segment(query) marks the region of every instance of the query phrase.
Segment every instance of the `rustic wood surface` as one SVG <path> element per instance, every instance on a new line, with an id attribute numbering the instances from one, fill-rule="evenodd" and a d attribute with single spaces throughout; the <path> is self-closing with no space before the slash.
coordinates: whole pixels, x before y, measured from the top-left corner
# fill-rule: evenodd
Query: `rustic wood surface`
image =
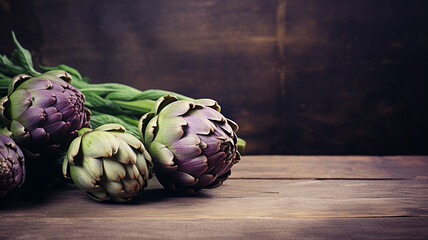
<path id="1" fill-rule="evenodd" d="M 13 45 L 9 31 L 14 30 L 24 46 L 30 49 L 35 56 L 35 63 L 52 66 L 62 63 L 73 66 L 94 82 L 120 82 L 142 89 L 157 88 L 175 91 L 189 96 L 214 98 L 222 105 L 224 114 L 240 125 L 239 135 L 248 141 L 247 154 L 313 154 L 334 155 L 338 154 L 379 155 L 428 154 L 427 72 L 428 28 L 428 0 L 392 0 L 384 1 L 362 0 L 234 0 L 224 1 L 202 0 L 128 0 L 124 1 L 70 0 L 36 0 L 32 1 L 0 0 L 0 53 L 11 53 Z"/>
<path id="2" fill-rule="evenodd" d="M 0 239 L 219 239 L 421 239 L 428 239 L 428 156 L 401 156 L 387 157 L 355 156 L 244 156 L 241 162 L 234 167 L 232 176 L 220 188 L 203 191 L 192 197 L 176 196 L 169 194 L 153 179 L 146 191 L 127 204 L 95 203 L 81 191 L 70 185 L 59 188 L 45 190 L 34 195 L 20 194 L 14 196 L 1 204 L 0 211 Z"/>

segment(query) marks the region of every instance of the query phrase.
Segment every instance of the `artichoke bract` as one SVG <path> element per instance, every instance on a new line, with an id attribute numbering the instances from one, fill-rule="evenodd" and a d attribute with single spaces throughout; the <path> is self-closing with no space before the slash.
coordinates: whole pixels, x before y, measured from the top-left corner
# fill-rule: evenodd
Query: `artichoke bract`
<path id="1" fill-rule="evenodd" d="M 124 202 L 132 199 L 132 197 L 139 193 L 146 187 L 151 176 L 152 161 L 150 156 L 139 139 L 126 132 L 126 130 L 123 126 L 116 124 L 105 124 L 93 130 L 84 128 L 79 131 L 79 137 L 72 141 L 63 163 L 63 173 L 66 178 L 71 178 L 76 186 L 85 191 L 93 200 L 100 201 L 112 200 L 118 202 Z"/>
<path id="2" fill-rule="evenodd" d="M 18 188 L 24 183 L 25 179 L 25 173 L 24 156 L 21 150 L 12 139 L 0 133 L 0 199 L 3 199 L 9 196 Z"/>
<path id="3" fill-rule="evenodd" d="M 212 188 L 220 186 L 230 175 L 232 166 L 240 160 L 240 154 L 237 149 L 237 135 L 238 125 L 225 117 L 220 113 L 220 108 L 216 101 L 209 99 L 202 99 L 193 101 L 179 100 L 175 96 L 168 95 L 158 99 L 152 111 L 142 116 L 139 122 L 140 135 L 144 144 L 152 157 L 154 165 L 154 171 L 158 180 L 166 189 L 176 192 L 193 194 L 204 188 Z"/>
<path id="4" fill-rule="evenodd" d="M 84 127 L 89 127 L 90 111 L 84 106 L 85 96 L 77 89 L 70 85 L 71 77 L 69 74 L 63 71 L 50 71 L 36 77 L 32 77 L 22 74 L 14 77 L 9 87 L 8 94 L 0 100 L 0 117 L 7 125 L 7 127 L 16 143 L 19 145 L 27 156 L 27 151 L 35 155 L 54 154 L 58 152 L 62 147 L 66 147 L 77 135 L 78 130 Z"/>

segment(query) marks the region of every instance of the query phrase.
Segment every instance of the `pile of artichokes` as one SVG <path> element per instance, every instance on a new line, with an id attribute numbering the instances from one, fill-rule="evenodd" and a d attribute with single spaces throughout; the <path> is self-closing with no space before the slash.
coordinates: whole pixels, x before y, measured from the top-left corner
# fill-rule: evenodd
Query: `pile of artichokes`
<path id="1" fill-rule="evenodd" d="M 147 187 L 150 179 L 154 174 L 167 191 L 189 194 L 194 194 L 202 189 L 219 187 L 229 176 L 232 168 L 240 159 L 240 153 L 244 148 L 246 142 L 237 137 L 238 124 L 220 114 L 220 107 L 216 101 L 209 99 L 193 99 L 176 93 L 153 89 L 142 91 L 126 85 L 114 83 L 92 84 L 76 70 L 63 64 L 53 67 L 40 67 L 47 72 L 39 73 L 34 69 L 30 52 L 22 47 L 12 32 L 16 48 L 10 58 L 0 54 L 0 118 L 3 122 L 0 137 L 0 199 L 5 199 L 23 185 L 39 186 L 57 181 L 71 179 L 75 186 L 86 192 L 88 196 L 97 201 L 127 202 Z"/>

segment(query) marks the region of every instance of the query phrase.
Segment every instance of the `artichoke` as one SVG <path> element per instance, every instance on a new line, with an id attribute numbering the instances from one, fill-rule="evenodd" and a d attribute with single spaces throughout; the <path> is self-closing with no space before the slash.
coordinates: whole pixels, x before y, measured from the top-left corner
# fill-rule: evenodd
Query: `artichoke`
<path id="1" fill-rule="evenodd" d="M 7 197 L 24 183 L 25 179 L 25 175 L 24 156 L 21 150 L 15 143 L 12 139 L 0 133 L 0 199 L 3 199 Z"/>
<path id="2" fill-rule="evenodd" d="M 142 116 L 139 122 L 139 127 L 141 139 L 152 157 L 154 165 L 154 171 L 159 181 L 166 189 L 176 192 L 193 194 L 203 188 L 212 188 L 220 186 L 230 175 L 232 166 L 240 160 L 240 155 L 237 149 L 237 124 L 223 116 L 220 112 L 220 108 L 216 101 L 209 99 L 202 99 L 193 101 L 179 100 L 175 96 L 168 95 L 158 99 L 152 111 Z"/>
<path id="3" fill-rule="evenodd" d="M 79 137 L 72 141 L 64 160 L 63 165 L 63 173 L 66 178 L 71 178 L 76 186 L 85 191 L 93 199 L 97 201 L 105 201 L 110 199 L 117 202 L 122 202 L 127 201 L 140 192 L 147 186 L 148 181 L 151 177 L 151 173 L 152 161 L 150 156 L 139 139 L 126 132 L 123 126 L 116 124 L 105 124 L 93 130 L 84 128 L 79 131 Z"/>
<path id="4" fill-rule="evenodd" d="M 90 113 L 88 109 L 84 106 L 85 96 L 77 89 L 70 85 L 71 77 L 69 74 L 63 71 L 51 71 L 36 77 L 32 77 L 22 74 L 14 77 L 9 87 L 8 95 L 4 97 L 0 100 L 0 118 L 6 123 L 11 135 L 27 156 L 28 151 L 35 156 L 58 153 L 61 148 L 67 147 L 72 140 L 77 136 L 78 130 L 84 127 L 90 127 L 89 121 Z"/>

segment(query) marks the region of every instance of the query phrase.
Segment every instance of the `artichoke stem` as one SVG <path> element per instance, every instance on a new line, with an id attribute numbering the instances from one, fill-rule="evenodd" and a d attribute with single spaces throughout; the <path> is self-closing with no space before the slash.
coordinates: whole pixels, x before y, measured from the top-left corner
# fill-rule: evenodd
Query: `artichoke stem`
<path id="1" fill-rule="evenodd" d="M 238 138 L 237 144 L 238 150 L 241 154 L 245 151 L 246 143 L 246 141 L 241 138 Z"/>

